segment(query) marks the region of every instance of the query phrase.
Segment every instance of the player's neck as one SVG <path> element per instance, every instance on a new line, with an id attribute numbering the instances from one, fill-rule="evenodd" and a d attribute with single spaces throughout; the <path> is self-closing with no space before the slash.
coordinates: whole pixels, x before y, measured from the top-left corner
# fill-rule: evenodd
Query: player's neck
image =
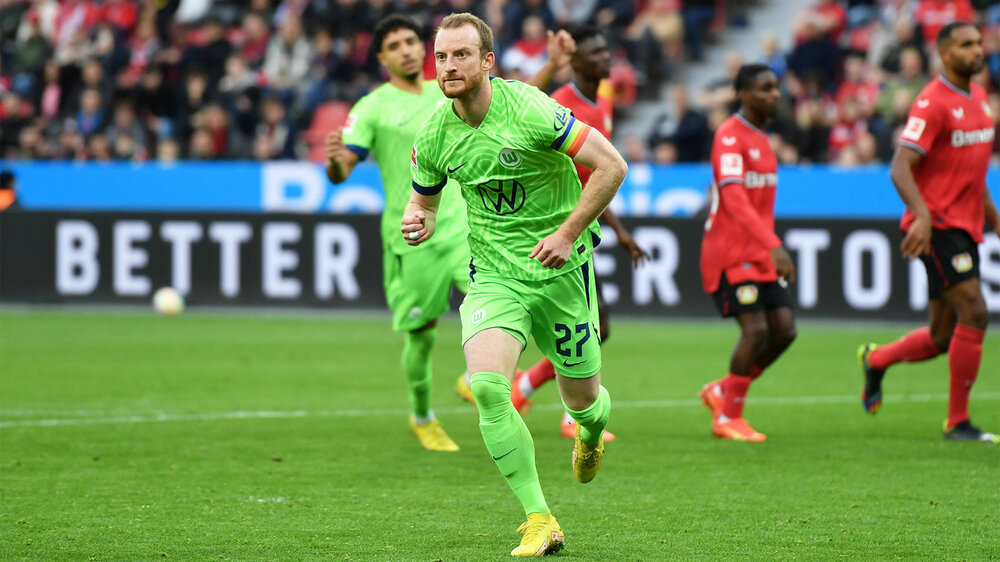
<path id="1" fill-rule="evenodd" d="M 589 80 L 586 78 L 578 75 L 574 77 L 574 82 L 579 92 L 589 101 L 596 105 L 597 102 L 597 96 L 599 85 L 599 80 Z"/>
<path id="2" fill-rule="evenodd" d="M 943 76 L 950 84 L 968 93 L 971 91 L 971 76 L 964 76 L 960 75 L 949 68 L 945 68 Z"/>
<path id="3" fill-rule="evenodd" d="M 492 86 L 488 77 L 485 77 L 480 87 L 464 96 L 459 97 L 454 100 L 453 108 L 457 116 L 467 124 L 474 128 L 478 128 L 482 123 L 488 113 L 492 99 Z"/>
<path id="4" fill-rule="evenodd" d="M 762 131 L 765 129 L 767 122 L 767 117 L 765 116 L 759 115 L 746 108 L 741 108 L 738 113 L 748 122 L 758 129 Z"/>
<path id="5" fill-rule="evenodd" d="M 423 86 L 423 82 L 421 74 L 417 74 L 412 77 L 404 77 L 395 75 L 390 73 L 389 83 L 401 90 L 410 93 L 418 95 L 422 94 Z"/>

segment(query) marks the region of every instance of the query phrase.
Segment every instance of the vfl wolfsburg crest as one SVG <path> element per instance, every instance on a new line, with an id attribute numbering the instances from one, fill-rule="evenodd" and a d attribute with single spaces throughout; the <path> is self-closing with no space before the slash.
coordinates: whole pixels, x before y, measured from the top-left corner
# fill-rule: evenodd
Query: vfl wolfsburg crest
<path id="1" fill-rule="evenodd" d="M 484 208 L 499 215 L 504 215 L 514 213 L 521 209 L 525 201 L 525 190 L 522 184 L 515 180 L 492 180 L 477 186 Z"/>
<path id="2" fill-rule="evenodd" d="M 498 156 L 498 160 L 500 164 L 506 167 L 511 168 L 518 166 L 521 162 L 521 156 L 515 150 L 504 148 L 506 149 L 501 150 Z"/>

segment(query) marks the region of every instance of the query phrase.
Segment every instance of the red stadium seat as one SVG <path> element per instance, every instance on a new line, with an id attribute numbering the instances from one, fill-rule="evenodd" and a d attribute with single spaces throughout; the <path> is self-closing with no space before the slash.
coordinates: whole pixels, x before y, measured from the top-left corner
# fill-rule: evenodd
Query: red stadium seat
<path id="1" fill-rule="evenodd" d="M 309 129 L 303 132 L 303 137 L 309 148 L 309 160 L 316 162 L 325 162 L 324 145 L 324 139 L 330 131 L 344 126 L 351 107 L 349 103 L 334 100 L 320 104 L 315 111 Z"/>

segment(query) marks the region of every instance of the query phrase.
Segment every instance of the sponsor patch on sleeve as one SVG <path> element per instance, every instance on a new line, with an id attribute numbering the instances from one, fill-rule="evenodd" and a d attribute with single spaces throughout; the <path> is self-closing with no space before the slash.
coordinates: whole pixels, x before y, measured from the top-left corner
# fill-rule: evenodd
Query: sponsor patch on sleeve
<path id="1" fill-rule="evenodd" d="M 412 149 L 411 160 L 411 165 L 415 170 L 419 170 L 417 159 L 417 154 L 418 154 L 417 150 L 415 146 L 414 145 Z"/>
<path id="2" fill-rule="evenodd" d="M 353 128 L 356 121 L 356 115 L 352 113 L 348 115 L 347 119 L 343 128 L 342 131 L 343 134 L 349 134 L 353 132 Z"/>
<path id="3" fill-rule="evenodd" d="M 723 176 L 743 176 L 743 162 L 742 155 L 737 153 L 723 153 L 720 158 L 720 174 Z"/>
<path id="4" fill-rule="evenodd" d="M 919 141 L 926 126 L 926 120 L 916 117 L 910 117 L 901 135 L 901 139 L 906 139 L 914 141 Z"/>

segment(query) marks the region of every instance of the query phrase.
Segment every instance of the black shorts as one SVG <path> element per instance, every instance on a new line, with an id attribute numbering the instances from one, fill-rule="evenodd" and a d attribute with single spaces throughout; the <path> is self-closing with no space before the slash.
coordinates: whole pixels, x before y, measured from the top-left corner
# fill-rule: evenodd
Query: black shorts
<path id="1" fill-rule="evenodd" d="M 749 281 L 731 285 L 724 272 L 721 277 L 719 288 L 712 296 L 718 310 L 723 317 L 732 317 L 747 312 L 764 310 L 768 311 L 784 307 L 793 308 L 791 296 L 785 287 L 779 282 L 770 282 L 762 283 L 754 281 Z"/>
<path id="2" fill-rule="evenodd" d="M 963 281 L 979 277 L 980 261 L 978 247 L 968 232 L 960 229 L 939 230 L 935 229 L 932 232 L 930 253 L 919 257 L 926 267 L 928 282 L 928 295 L 930 299 L 939 299 L 943 291 Z"/>

